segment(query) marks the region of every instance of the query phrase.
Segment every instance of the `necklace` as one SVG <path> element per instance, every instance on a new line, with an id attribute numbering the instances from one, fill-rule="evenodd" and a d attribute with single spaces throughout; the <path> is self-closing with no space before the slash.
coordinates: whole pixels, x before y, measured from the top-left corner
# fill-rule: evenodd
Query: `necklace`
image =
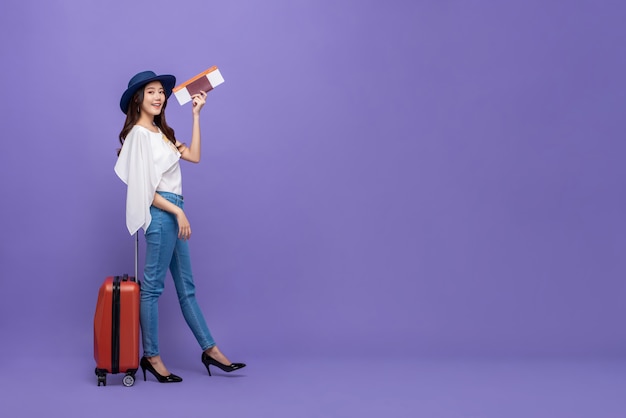
<path id="1" fill-rule="evenodd" d="M 178 153 L 180 152 L 172 142 L 161 132 L 162 138 L 170 147 L 173 150 Z M 160 133 L 160 130 L 159 131 Z"/>

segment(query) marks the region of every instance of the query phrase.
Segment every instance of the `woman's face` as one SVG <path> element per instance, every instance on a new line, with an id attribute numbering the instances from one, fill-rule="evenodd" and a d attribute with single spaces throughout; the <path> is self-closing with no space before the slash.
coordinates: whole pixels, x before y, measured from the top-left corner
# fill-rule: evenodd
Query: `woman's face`
<path id="1" fill-rule="evenodd" d="M 141 106 L 142 111 L 149 115 L 154 116 L 159 115 L 161 112 L 166 99 L 164 89 L 160 81 L 155 81 L 146 85 L 144 89 L 144 97 Z"/>

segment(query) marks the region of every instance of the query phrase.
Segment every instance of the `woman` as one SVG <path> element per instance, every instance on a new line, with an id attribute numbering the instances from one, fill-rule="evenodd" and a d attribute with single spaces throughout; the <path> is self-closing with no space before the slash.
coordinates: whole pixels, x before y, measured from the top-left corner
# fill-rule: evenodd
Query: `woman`
<path id="1" fill-rule="evenodd" d="M 232 363 L 220 351 L 212 337 L 196 300 L 187 239 L 191 236 L 190 224 L 183 210 L 182 183 L 179 159 L 196 163 L 200 161 L 201 143 L 199 117 L 206 100 L 206 92 L 192 96 L 192 111 L 193 119 L 191 143 L 189 147 L 177 141 L 172 128 L 167 125 L 164 112 L 176 80 L 172 75 L 157 75 L 151 71 L 144 71 L 132 77 L 120 101 L 121 110 L 126 114 L 126 120 L 119 136 L 122 146 L 115 168 L 116 173 L 127 185 L 126 222 L 131 235 L 144 228 L 146 241 L 146 255 L 143 280 L 141 286 L 140 318 L 144 355 L 139 362 L 146 381 L 146 369 L 161 383 L 179 382 L 183 379 L 169 372 L 161 359 L 158 342 L 158 298 L 162 294 L 167 270 L 171 272 L 184 318 L 203 350 L 201 360 L 210 375 L 209 364 L 228 372 L 245 367 L 244 363 Z"/>

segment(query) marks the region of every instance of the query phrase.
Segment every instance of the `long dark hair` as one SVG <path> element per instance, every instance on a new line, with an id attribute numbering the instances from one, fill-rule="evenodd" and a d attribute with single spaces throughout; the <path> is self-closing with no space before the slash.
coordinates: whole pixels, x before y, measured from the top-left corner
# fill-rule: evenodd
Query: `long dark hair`
<path id="1" fill-rule="evenodd" d="M 135 93 L 130 101 L 129 106 L 127 110 L 126 117 L 123 128 L 119 135 L 119 140 L 122 146 L 123 146 L 126 137 L 138 121 L 140 114 L 140 107 L 144 97 L 144 92 L 145 86 Z M 154 123 L 159 128 L 169 141 L 176 145 L 177 140 L 173 129 L 167 124 L 165 116 L 165 111 L 168 101 L 166 97 L 160 114 L 154 117 Z M 121 150 L 121 148 L 117 150 L 118 157 Z"/>

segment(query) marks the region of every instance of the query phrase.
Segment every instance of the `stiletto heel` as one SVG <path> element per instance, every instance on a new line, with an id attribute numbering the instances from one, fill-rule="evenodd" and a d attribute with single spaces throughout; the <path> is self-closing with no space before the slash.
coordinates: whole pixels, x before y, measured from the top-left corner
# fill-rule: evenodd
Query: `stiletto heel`
<path id="1" fill-rule="evenodd" d="M 140 364 L 144 377 L 144 381 L 146 381 L 146 370 L 153 374 L 156 379 L 161 383 L 171 383 L 182 382 L 182 378 L 176 375 L 172 374 L 165 376 L 162 375 L 157 372 L 149 361 L 146 357 L 142 357 Z"/>
<path id="2" fill-rule="evenodd" d="M 219 362 L 203 352 L 201 358 L 202 363 L 204 364 L 208 372 L 209 376 L 211 376 L 209 365 L 215 366 L 226 372 L 231 372 L 245 367 L 247 365 L 244 363 L 232 363 L 229 365 L 225 365 Z"/>

